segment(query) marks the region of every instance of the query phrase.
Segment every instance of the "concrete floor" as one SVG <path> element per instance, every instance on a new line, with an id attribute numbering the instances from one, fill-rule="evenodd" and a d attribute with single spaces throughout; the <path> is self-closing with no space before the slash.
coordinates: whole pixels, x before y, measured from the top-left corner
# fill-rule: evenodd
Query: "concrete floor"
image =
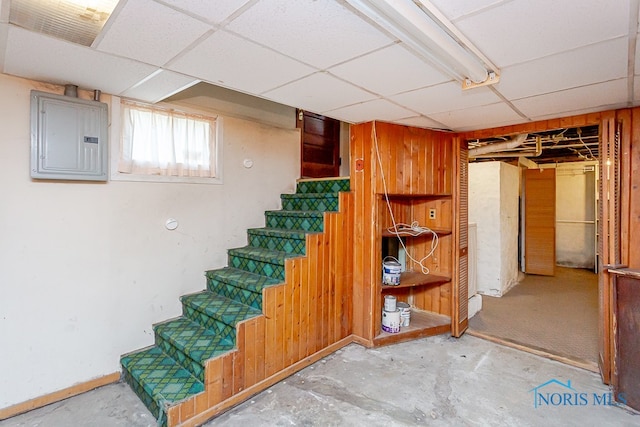
<path id="1" fill-rule="evenodd" d="M 640 416 L 626 408 L 596 404 L 592 395 L 601 396 L 609 391 L 596 374 L 469 336 L 459 339 L 440 336 L 374 349 L 352 344 L 266 390 L 206 424 L 212 426 L 415 426 L 422 425 L 445 426 L 640 426 Z M 128 386 L 118 383 L 0 422 L 0 427 L 35 426 L 60 427 L 72 426 L 99 427 L 122 426 L 133 427 L 154 426 L 155 422 Z M 534 408 L 535 393 L 532 389 L 553 379 L 572 386 L 566 405 L 541 403 Z M 559 397 L 566 394 L 567 390 L 555 383 L 538 390 Z"/>

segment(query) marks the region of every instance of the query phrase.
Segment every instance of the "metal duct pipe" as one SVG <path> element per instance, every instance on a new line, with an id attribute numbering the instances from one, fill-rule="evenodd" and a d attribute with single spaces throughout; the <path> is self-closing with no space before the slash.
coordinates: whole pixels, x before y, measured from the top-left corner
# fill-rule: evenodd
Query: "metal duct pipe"
<path id="1" fill-rule="evenodd" d="M 474 158 L 505 158 L 528 157 L 539 157 L 542 153 L 542 141 L 540 135 L 536 139 L 536 147 L 535 151 L 524 151 L 508 153 L 490 153 L 474 156 Z M 494 145 L 498 145 L 503 143 L 493 144 Z"/>
<path id="2" fill-rule="evenodd" d="M 527 138 L 528 134 L 519 134 L 512 139 L 504 142 L 488 144 L 484 146 L 470 149 L 468 153 L 470 158 L 474 158 L 484 154 L 494 153 L 510 149 L 516 148 L 522 145 Z"/>

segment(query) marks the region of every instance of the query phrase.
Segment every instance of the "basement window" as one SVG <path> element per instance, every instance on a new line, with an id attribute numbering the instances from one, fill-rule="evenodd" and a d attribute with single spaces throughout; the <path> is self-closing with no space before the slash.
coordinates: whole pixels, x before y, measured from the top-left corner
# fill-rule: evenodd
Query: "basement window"
<path id="1" fill-rule="evenodd" d="M 120 179 L 126 179 L 146 181 L 181 182 L 219 182 L 218 153 L 221 118 L 190 113 L 168 108 L 158 107 L 127 100 L 121 100 L 121 133 L 117 171 Z"/>

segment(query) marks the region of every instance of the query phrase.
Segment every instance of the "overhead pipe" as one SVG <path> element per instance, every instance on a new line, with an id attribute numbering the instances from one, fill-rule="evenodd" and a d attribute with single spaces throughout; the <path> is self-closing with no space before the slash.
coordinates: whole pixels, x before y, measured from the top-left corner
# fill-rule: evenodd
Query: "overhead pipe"
<path id="1" fill-rule="evenodd" d="M 494 153 L 500 152 L 505 150 L 510 149 L 516 148 L 522 145 L 528 136 L 528 134 L 519 134 L 512 139 L 507 141 L 496 143 L 488 144 L 484 146 L 470 149 L 468 153 L 469 157 L 473 158 L 478 157 L 485 154 Z"/>
<path id="2" fill-rule="evenodd" d="M 475 158 L 504 158 L 527 157 L 539 157 L 542 153 L 542 140 L 540 136 L 536 136 L 536 147 L 535 151 L 524 151 L 509 153 L 504 152 L 500 153 L 490 153 L 473 156 Z M 500 145 L 504 143 L 499 143 L 497 144 L 491 144 L 494 145 Z M 506 142 L 512 142 L 511 140 Z M 484 146 L 480 148 L 485 148 Z M 513 146 L 509 148 L 514 148 Z M 471 150 L 468 151 L 471 152 Z"/>

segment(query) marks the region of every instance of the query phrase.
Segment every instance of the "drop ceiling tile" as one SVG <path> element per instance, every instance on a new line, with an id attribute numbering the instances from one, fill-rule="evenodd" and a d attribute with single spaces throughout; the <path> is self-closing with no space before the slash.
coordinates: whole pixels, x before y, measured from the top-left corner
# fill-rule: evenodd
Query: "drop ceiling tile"
<path id="1" fill-rule="evenodd" d="M 374 50 L 390 44 L 392 40 L 334 0 L 301 0 L 291 1 L 261 0 L 254 6 L 230 23 L 226 28 L 252 40 L 313 66 L 322 69 Z"/>
<path id="2" fill-rule="evenodd" d="M 158 70 L 119 95 L 152 103 L 158 102 L 166 98 L 199 82 L 192 77 L 164 70 Z"/>
<path id="3" fill-rule="evenodd" d="M 212 3 L 211 0 L 164 0 L 164 3 L 176 7 L 193 14 L 197 15 L 210 22 L 218 24 L 225 20 L 236 11 L 249 2 L 249 0 L 231 0 L 219 1 L 215 3 L 215 7 L 212 7 Z"/>
<path id="4" fill-rule="evenodd" d="M 411 126 L 423 128 L 436 129 L 446 129 L 445 125 L 429 118 L 422 116 L 413 116 L 415 117 L 410 117 L 402 119 L 395 121 L 395 123 Z"/>
<path id="5" fill-rule="evenodd" d="M 7 47 L 8 32 L 9 28 L 9 24 L 0 22 L 0 72 L 4 71 L 5 55 Z M 1 0 L 0 3 L 1 5 Z"/>
<path id="6" fill-rule="evenodd" d="M 331 68 L 327 70 L 332 74 L 375 93 L 385 96 L 433 85 L 452 80 L 424 61 L 420 59 L 401 46 L 394 45 L 360 57 Z"/>
<path id="7" fill-rule="evenodd" d="M 46 36 L 30 32 L 14 26 L 10 26 L 9 30 L 4 72 L 26 78 L 46 82 L 61 84 L 74 84 L 84 89 L 98 89 L 106 93 L 115 94 L 120 93 L 155 71 L 156 67 L 98 52 L 89 48 Z"/>
<path id="8" fill-rule="evenodd" d="M 506 124 L 514 124 L 525 120 L 505 103 L 498 103 L 459 110 L 443 112 L 429 115 L 430 118 L 444 124 L 450 129 L 457 131 L 463 131 L 473 129 L 489 128 Z"/>
<path id="9" fill-rule="evenodd" d="M 173 70 L 201 78 L 214 84 L 254 94 L 258 94 L 291 81 L 313 73 L 314 69 L 294 60 L 222 30 L 214 33 L 201 42 L 187 53 L 174 61 L 169 67 Z"/>
<path id="10" fill-rule="evenodd" d="M 439 0 L 431 0 L 430 2 L 451 21 L 461 17 L 462 16 L 478 12 L 489 7 L 500 5 L 500 3 L 504 3 L 506 0 L 485 0 L 463 1 Z"/>
<path id="11" fill-rule="evenodd" d="M 491 104 L 500 100 L 497 96 L 486 87 L 481 87 L 463 91 L 460 84 L 456 82 L 446 83 L 389 97 L 393 101 L 400 105 L 426 115 L 453 110 L 465 109 L 470 107 Z"/>
<path id="12" fill-rule="evenodd" d="M 604 40 L 616 38 L 625 35 L 628 31 L 628 22 L 629 0 L 610 2 L 599 0 L 568 1 L 546 0 L 513 0 L 495 8 L 457 20 L 455 24 L 486 56 L 500 68 L 584 46 Z"/>
<path id="13" fill-rule="evenodd" d="M 550 115 L 563 116 L 571 112 L 583 109 L 589 109 L 594 108 L 600 111 L 626 105 L 627 96 L 627 78 L 612 81 L 536 96 L 513 101 L 514 106 L 531 118 Z"/>
<path id="14" fill-rule="evenodd" d="M 309 111 L 318 112 L 327 111 L 370 100 L 375 99 L 374 95 L 325 73 L 317 73 L 302 79 L 291 83 L 271 91 L 264 93 L 264 97 L 283 104 L 304 109 Z"/>
<path id="15" fill-rule="evenodd" d="M 640 77 L 639 75 L 635 75 L 634 82 L 634 95 L 633 104 L 636 105 L 640 105 Z"/>
<path id="16" fill-rule="evenodd" d="M 357 123 L 374 120 L 393 121 L 404 118 L 415 116 L 415 112 L 406 109 L 398 106 L 386 100 L 381 99 L 377 99 L 371 101 L 323 112 L 321 113 L 329 116 L 334 117 L 346 122 Z"/>
<path id="17" fill-rule="evenodd" d="M 119 12 L 108 21 L 100 36 L 96 46 L 98 50 L 134 59 L 159 66 L 163 65 L 211 29 L 211 26 L 175 10 L 150 0 L 128 1 Z"/>
<path id="18" fill-rule="evenodd" d="M 510 100 L 562 90 L 626 77 L 627 70 L 628 41 L 625 36 L 617 39 L 611 40 L 512 66 L 503 68 L 500 81 L 496 86 L 499 92 Z"/>

